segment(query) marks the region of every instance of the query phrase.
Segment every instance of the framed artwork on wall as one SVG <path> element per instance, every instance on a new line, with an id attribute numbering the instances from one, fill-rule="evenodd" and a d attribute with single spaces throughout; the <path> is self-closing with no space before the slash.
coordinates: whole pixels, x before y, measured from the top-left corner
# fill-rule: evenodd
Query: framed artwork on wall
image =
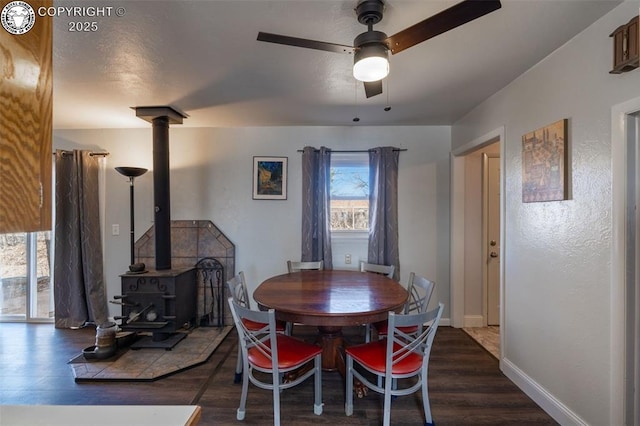
<path id="1" fill-rule="evenodd" d="M 253 157 L 253 199 L 280 200 L 287 200 L 287 157 Z"/>
<path id="2" fill-rule="evenodd" d="M 563 119 L 521 136 L 523 148 L 522 153 L 522 174 L 523 179 L 522 196 L 523 203 L 567 200 L 568 196 L 567 154 L 568 130 L 568 119 Z"/>

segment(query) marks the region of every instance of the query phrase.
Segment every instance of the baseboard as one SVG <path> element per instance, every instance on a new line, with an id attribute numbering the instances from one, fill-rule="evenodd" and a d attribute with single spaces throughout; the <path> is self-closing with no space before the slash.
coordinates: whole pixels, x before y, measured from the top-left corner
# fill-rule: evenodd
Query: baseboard
<path id="1" fill-rule="evenodd" d="M 482 315 L 465 315 L 464 318 L 464 327 L 484 327 L 484 320 Z"/>
<path id="2" fill-rule="evenodd" d="M 588 424 L 561 402 L 506 358 L 503 358 L 500 362 L 500 366 L 503 373 L 521 389 L 526 394 L 531 398 L 546 412 L 560 424 L 565 425 L 587 426 Z"/>

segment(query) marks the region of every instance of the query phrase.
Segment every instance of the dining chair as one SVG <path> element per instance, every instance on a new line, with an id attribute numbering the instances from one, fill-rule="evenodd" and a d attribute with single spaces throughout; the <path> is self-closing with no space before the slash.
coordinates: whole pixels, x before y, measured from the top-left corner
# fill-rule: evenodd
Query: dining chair
<path id="1" fill-rule="evenodd" d="M 435 283 L 427 278 L 417 275 L 411 271 L 407 288 L 409 295 L 402 314 L 426 312 L 432 294 L 435 287 Z M 382 321 L 371 324 L 367 329 L 367 333 L 365 337 L 366 342 L 371 341 L 371 330 L 375 329 L 379 338 L 386 336 L 388 326 L 387 321 Z M 403 330 L 408 333 L 412 332 L 411 328 Z M 417 330 L 414 326 L 413 331 Z"/>
<path id="2" fill-rule="evenodd" d="M 428 365 L 433 341 L 445 306 L 440 302 L 437 309 L 427 312 L 403 315 L 390 312 L 388 321 L 389 331 L 387 339 L 380 340 L 346 348 L 346 391 L 345 414 L 350 417 L 353 413 L 354 376 L 369 389 L 384 395 L 383 418 L 383 426 L 390 426 L 390 417 L 392 397 L 410 395 L 420 389 L 422 394 L 422 400 L 425 418 L 425 425 L 434 426 L 430 407 L 428 391 Z M 355 366 L 359 366 L 377 378 L 377 384 L 368 379 L 369 375 L 361 373 Z M 407 334 L 401 329 L 415 327 L 418 331 L 414 334 Z M 397 379 L 415 378 L 418 380 L 401 381 Z"/>
<path id="3" fill-rule="evenodd" d="M 248 294 L 245 277 L 243 271 L 241 271 L 228 281 L 226 282 L 231 296 L 236 303 L 250 310 L 250 300 Z M 237 362 L 234 380 L 234 383 L 240 383 L 243 369 L 241 347 L 239 344 L 238 349 Z M 266 324 L 253 322 L 249 320 L 244 320 L 246 328 L 257 330 L 262 329 Z M 286 323 L 283 321 L 276 321 L 276 331 L 282 333 L 286 333 Z"/>
<path id="4" fill-rule="evenodd" d="M 254 311 L 242 306 L 229 297 L 228 301 L 237 331 L 242 352 L 243 370 L 242 390 L 240 404 L 237 410 L 237 420 L 244 420 L 246 412 L 246 406 L 249 382 L 262 389 L 272 390 L 273 397 L 274 425 L 280 425 L 280 393 L 301 383 L 311 376 L 314 375 L 314 414 L 321 415 L 323 410 L 321 381 L 322 377 L 322 364 L 321 360 L 322 348 L 280 333 L 276 332 L 275 310 L 271 309 L 267 311 Z M 313 361 L 313 367 L 296 377 L 288 377 L 287 383 L 282 380 L 285 373 L 298 369 Z M 246 326 L 247 322 L 265 324 L 261 329 L 253 330 Z"/>
<path id="5" fill-rule="evenodd" d="M 287 260 L 288 273 L 303 271 L 301 270 L 320 270 L 324 269 L 324 264 L 323 260 L 317 261 L 300 261 L 302 262 Z"/>
<path id="6" fill-rule="evenodd" d="M 395 265 L 387 265 L 375 264 L 362 261 L 360 263 L 360 272 L 368 272 L 380 274 L 385 275 L 389 278 L 393 279 L 393 277 L 395 270 Z"/>

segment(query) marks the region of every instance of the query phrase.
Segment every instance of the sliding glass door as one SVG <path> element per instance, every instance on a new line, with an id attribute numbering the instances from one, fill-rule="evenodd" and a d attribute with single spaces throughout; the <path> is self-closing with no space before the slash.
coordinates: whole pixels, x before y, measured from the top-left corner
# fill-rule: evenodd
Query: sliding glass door
<path id="1" fill-rule="evenodd" d="M 0 234 L 0 321 L 52 322 L 54 317 L 52 270 L 51 232 Z"/>

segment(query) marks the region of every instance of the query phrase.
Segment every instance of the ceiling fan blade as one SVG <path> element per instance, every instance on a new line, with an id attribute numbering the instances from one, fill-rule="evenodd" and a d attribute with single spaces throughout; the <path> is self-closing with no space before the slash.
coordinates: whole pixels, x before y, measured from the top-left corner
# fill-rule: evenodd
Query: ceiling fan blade
<path id="1" fill-rule="evenodd" d="M 395 54 L 438 35 L 469 22 L 501 8 L 501 4 L 499 0 L 466 0 L 447 9 L 389 37 L 385 41 L 390 51 Z"/>
<path id="2" fill-rule="evenodd" d="M 364 82 L 364 86 L 366 97 L 367 98 L 368 98 L 381 94 L 383 91 L 382 80 L 378 80 L 380 81 L 368 82 Z"/>
<path id="3" fill-rule="evenodd" d="M 263 32 L 259 32 L 257 39 L 259 41 L 267 42 L 286 45 L 305 48 L 320 50 L 338 53 L 352 54 L 354 49 L 352 46 L 343 45 L 319 41 L 286 36 L 282 35 L 267 33 Z"/>

